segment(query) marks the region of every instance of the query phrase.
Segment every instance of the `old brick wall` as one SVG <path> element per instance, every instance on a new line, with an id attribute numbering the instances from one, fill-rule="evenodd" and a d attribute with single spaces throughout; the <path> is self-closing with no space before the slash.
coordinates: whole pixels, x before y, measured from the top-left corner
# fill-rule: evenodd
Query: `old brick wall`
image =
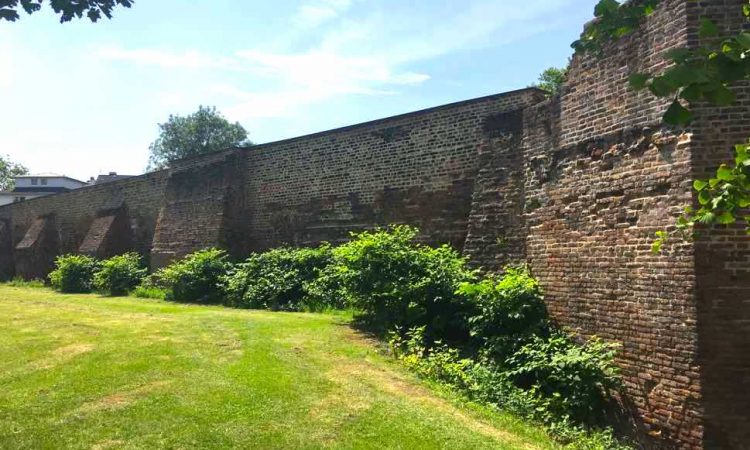
<path id="1" fill-rule="evenodd" d="M 706 448 L 739 449 L 750 447 L 750 338 L 750 237 L 745 234 L 744 227 L 738 225 L 733 227 L 718 227 L 700 230 L 695 247 L 698 320 L 698 346 L 705 420 Z M 733 146 L 750 138 L 750 86 L 745 84 L 735 87 L 738 99 L 734 106 L 720 108 L 701 106 L 696 110 L 696 119 L 691 128 L 694 133 L 691 158 L 694 177 L 707 178 L 722 163 L 733 159 Z M 689 29 L 691 44 L 698 44 L 697 32 L 701 17 L 708 17 L 721 26 L 725 34 L 736 33 L 743 25 L 748 28 L 740 9 L 748 2 L 741 0 L 714 0 L 716 1 L 690 3 Z"/>
<path id="2" fill-rule="evenodd" d="M 151 248 L 156 220 L 164 195 L 164 188 L 168 172 L 161 171 L 142 176 L 99 185 L 90 186 L 66 193 L 35 199 L 0 207 L 0 219 L 6 220 L 10 227 L 11 241 L 15 247 L 24 237 L 36 219 L 44 215 L 55 214 L 55 230 L 59 238 L 59 246 L 50 257 L 65 253 L 77 253 L 101 212 L 115 208 L 126 208 L 129 231 L 128 238 L 132 239 L 132 249 L 148 256 Z"/>
<path id="3" fill-rule="evenodd" d="M 177 167 L 169 171 L 163 201 L 158 215 L 151 254 L 151 264 L 153 268 L 163 267 L 176 258 L 180 258 L 196 250 L 217 246 L 228 250 L 234 256 L 241 258 L 246 252 L 243 224 L 248 218 L 245 213 L 244 202 L 245 156 L 240 149 L 195 159 L 192 164 L 182 167 Z"/>
<path id="4" fill-rule="evenodd" d="M 656 256 L 649 249 L 656 231 L 671 227 L 678 212 L 690 202 L 691 134 L 661 129 L 661 118 L 667 104 L 646 92 L 636 93 L 628 88 L 627 75 L 632 72 L 657 72 L 665 67 L 662 53 L 671 48 L 687 45 L 687 9 L 684 1 L 666 1 L 644 24 L 642 30 L 611 45 L 600 59 L 591 55 L 573 58 L 567 83 L 560 99 L 528 109 L 525 118 L 525 218 L 528 229 L 527 258 L 543 287 L 550 312 L 558 322 L 585 336 L 597 335 L 622 345 L 619 360 L 625 380 L 624 408 L 633 412 L 635 432 L 641 441 L 660 449 L 677 446 L 701 448 L 703 437 L 700 373 L 697 357 L 697 315 L 695 297 L 694 251 L 691 244 L 681 243 Z"/>
<path id="5" fill-rule="evenodd" d="M 523 220 L 524 188 L 523 153 L 521 149 L 523 134 L 523 111 L 513 111 L 494 115 L 483 130 L 483 136 L 478 148 L 479 156 L 478 163 L 479 169 L 475 180 L 464 252 L 474 266 L 490 271 L 497 271 L 509 263 L 523 261 L 525 257 L 526 228 Z"/>
<path id="6" fill-rule="evenodd" d="M 422 231 L 424 240 L 434 243 L 450 243 L 460 250 L 465 241 L 475 179 L 478 169 L 479 147 L 484 136 L 506 126 L 503 120 L 497 121 L 497 114 L 516 110 L 539 101 L 543 96 L 537 90 L 527 89 L 431 109 L 315 135 L 254 147 L 248 150 L 248 171 L 246 192 L 252 249 L 262 249 L 285 243 L 303 245 L 326 241 L 336 242 L 347 238 L 349 231 L 396 223 L 406 223 L 418 226 Z"/>
<path id="7" fill-rule="evenodd" d="M 701 2 L 665 0 L 638 32 L 606 47 L 603 57 L 575 57 L 561 97 L 548 100 L 537 90 L 529 89 L 467 101 L 321 133 L 182 161 L 172 169 L 0 208 L 0 272 L 45 275 L 55 254 L 71 252 L 110 253 L 123 241 L 151 259 L 154 268 L 203 246 L 222 246 L 238 259 L 250 252 L 284 244 L 304 245 L 345 240 L 350 232 L 399 222 L 419 226 L 426 243 L 450 243 L 465 253 L 475 265 L 494 271 L 511 262 L 528 262 L 544 288 L 548 308 L 556 321 L 583 336 L 597 335 L 623 345 L 619 361 L 626 381 L 622 407 L 641 442 L 651 448 L 741 448 L 749 441 L 750 405 L 750 241 L 740 226 L 703 230 L 695 242 L 675 240 L 658 255 L 649 250 L 657 230 L 671 229 L 683 207 L 694 201 L 691 179 L 708 174 L 731 155 L 732 145 L 750 136 L 750 87 L 741 87 L 738 105 L 726 108 L 697 107 L 697 121 L 688 129 L 668 129 L 660 121 L 668 102 L 628 88 L 628 73 L 666 69 L 664 53 L 672 48 L 697 45 L 698 19 L 706 14 L 734 31 L 741 26 L 740 0 Z"/>
<path id="8" fill-rule="evenodd" d="M 653 255 L 648 248 L 657 230 L 670 230 L 683 207 L 694 201 L 690 183 L 695 176 L 704 176 L 730 156 L 732 145 L 750 136 L 748 97 L 745 90 L 735 108 L 699 108 L 699 119 L 687 130 L 664 129 L 661 118 L 668 101 L 656 99 L 647 92 L 636 93 L 628 89 L 627 75 L 632 72 L 658 72 L 667 66 L 662 54 L 671 48 L 696 45 L 699 19 L 706 14 L 735 31 L 741 26 L 741 1 L 693 2 L 665 1 L 636 34 L 605 48 L 604 58 L 575 57 L 561 98 L 526 109 L 523 145 L 525 170 L 524 205 L 527 230 L 526 255 L 543 286 L 550 311 L 557 321 L 586 336 L 595 334 L 622 344 L 620 360 L 625 379 L 624 407 L 631 410 L 641 442 L 655 448 L 744 448 L 748 443 L 750 362 L 746 349 L 750 338 L 749 243 L 741 227 L 703 230 L 695 244 L 675 239 L 661 254 Z"/>

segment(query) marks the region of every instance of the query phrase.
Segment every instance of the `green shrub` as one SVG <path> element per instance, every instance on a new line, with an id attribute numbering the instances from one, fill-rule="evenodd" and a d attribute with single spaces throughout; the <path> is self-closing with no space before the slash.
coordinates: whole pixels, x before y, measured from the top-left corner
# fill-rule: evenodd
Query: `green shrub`
<path id="1" fill-rule="evenodd" d="M 525 267 L 506 267 L 503 276 L 499 279 L 491 276 L 474 283 L 463 283 L 458 291 L 475 303 L 477 314 L 467 320 L 473 338 L 478 341 L 478 345 L 486 355 L 502 362 L 533 336 L 546 334 L 547 326 L 547 314 L 538 283 Z"/>
<path id="2" fill-rule="evenodd" d="M 55 261 L 55 268 L 49 275 L 49 279 L 52 286 L 55 290 L 65 293 L 86 293 L 91 292 L 94 274 L 98 268 L 98 261 L 90 256 L 69 254 L 58 256 Z"/>
<path id="3" fill-rule="evenodd" d="M 167 299 L 185 302 L 210 303 L 219 303 L 222 299 L 222 291 L 220 283 L 220 278 L 228 273 L 231 266 L 227 259 L 226 251 L 213 248 L 198 251 L 188 255 L 184 258 L 173 263 L 157 272 L 154 277 L 158 286 L 167 290 Z"/>
<path id="4" fill-rule="evenodd" d="M 619 387 L 619 372 L 614 360 L 617 346 L 605 342 L 595 337 L 582 344 L 576 343 L 573 338 L 562 332 L 556 330 L 548 338 L 536 337 L 509 358 L 508 362 L 512 369 L 507 372 L 508 378 L 517 386 L 527 391 L 548 417 L 544 418 L 548 423 L 560 418 L 569 418 L 577 423 L 588 424 L 597 424 L 604 415 L 606 404 L 611 392 Z"/>
<path id="5" fill-rule="evenodd" d="M 610 450 L 631 448 L 615 438 L 611 430 L 582 426 L 587 422 L 591 424 L 591 414 L 601 414 L 602 399 L 608 390 L 617 386 L 618 378 L 613 362 L 613 347 L 595 339 L 585 345 L 577 345 L 567 336 L 559 332 L 548 339 L 536 340 L 526 346 L 514 357 L 530 371 L 547 374 L 538 385 L 525 385 L 517 379 L 519 373 L 491 360 L 462 357 L 458 350 L 440 343 L 430 346 L 425 345 L 424 326 L 403 333 L 393 332 L 389 341 L 391 350 L 400 361 L 420 376 L 456 389 L 471 399 L 523 417 L 541 422 L 567 449 L 586 450 Z M 558 382 L 570 384 L 560 389 L 549 389 Z M 552 358 L 546 358 L 532 353 L 538 352 Z"/>
<path id="6" fill-rule="evenodd" d="M 331 262 L 331 247 L 325 244 L 317 248 L 280 248 L 261 253 L 251 255 L 245 262 L 238 265 L 223 280 L 225 288 L 227 304 L 231 306 L 247 308 L 279 310 L 319 310 L 328 306 L 335 307 L 344 305 L 335 304 L 335 299 L 326 302 L 310 301 L 308 298 L 307 285 L 317 279 L 321 271 Z"/>
<path id="7" fill-rule="evenodd" d="M 327 288 L 318 290 L 333 292 L 339 291 L 350 304 L 362 311 L 361 319 L 376 331 L 384 332 L 399 327 L 405 329 L 425 325 L 425 333 L 432 340 L 446 339 L 452 342 L 465 340 L 468 335 L 467 318 L 472 313 L 470 302 L 455 294 L 458 284 L 472 279 L 474 273 L 467 268 L 465 261 L 456 251 L 447 246 L 432 248 L 414 242 L 418 230 L 405 226 L 396 226 L 387 231 L 382 230 L 353 234 L 353 240 L 332 250 L 334 262 L 326 273 Z"/>
<path id="8" fill-rule="evenodd" d="M 122 255 L 118 255 L 101 262 L 99 269 L 94 275 L 93 284 L 96 290 L 111 296 L 126 295 L 138 285 L 146 275 L 147 270 L 141 266 L 141 257 L 136 253 L 127 253 Z"/>

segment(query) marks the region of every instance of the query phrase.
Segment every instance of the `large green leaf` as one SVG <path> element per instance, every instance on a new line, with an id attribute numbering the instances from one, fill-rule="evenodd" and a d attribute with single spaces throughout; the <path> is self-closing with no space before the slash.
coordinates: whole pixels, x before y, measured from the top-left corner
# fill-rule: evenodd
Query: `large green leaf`
<path id="1" fill-rule="evenodd" d="M 663 118 L 665 122 L 669 124 L 676 125 L 685 125 L 691 122 L 693 118 L 693 113 L 685 108 L 678 100 L 674 100 L 672 104 L 668 109 L 665 114 Z"/>
<path id="2" fill-rule="evenodd" d="M 705 18 L 701 18 L 701 23 L 699 29 L 699 36 L 703 38 L 711 37 L 715 37 L 719 35 L 719 30 L 715 23 L 709 19 Z"/>

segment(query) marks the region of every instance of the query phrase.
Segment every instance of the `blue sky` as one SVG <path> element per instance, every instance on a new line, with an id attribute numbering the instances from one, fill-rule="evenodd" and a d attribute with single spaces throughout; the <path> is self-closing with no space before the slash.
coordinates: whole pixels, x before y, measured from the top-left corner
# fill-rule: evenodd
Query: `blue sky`
<path id="1" fill-rule="evenodd" d="M 142 172 L 147 164 L 149 143 L 157 137 L 157 123 L 165 121 L 170 114 L 191 114 L 200 104 L 216 106 L 229 120 L 242 122 L 255 143 L 267 142 L 528 86 L 545 67 L 564 65 L 571 53 L 570 45 L 592 14 L 595 0 L 308 0 L 297 1 L 199 0 L 137 0 L 131 9 L 117 8 L 114 19 L 93 24 L 84 19 L 60 25 L 49 9 L 12 23 L 0 21 L 0 151 L 36 172 L 57 172 L 82 179 L 110 171 L 133 174 Z"/>

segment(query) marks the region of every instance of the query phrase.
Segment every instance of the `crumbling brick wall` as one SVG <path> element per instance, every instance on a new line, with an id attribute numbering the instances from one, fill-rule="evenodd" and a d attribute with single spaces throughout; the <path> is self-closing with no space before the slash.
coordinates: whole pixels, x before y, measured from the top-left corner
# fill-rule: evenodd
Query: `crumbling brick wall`
<path id="1" fill-rule="evenodd" d="M 695 253 L 696 299 L 698 319 L 698 350 L 700 366 L 706 447 L 740 449 L 750 446 L 750 337 L 750 239 L 741 225 L 727 227 L 721 226 L 700 230 L 696 238 Z M 750 138 L 750 85 L 743 83 L 733 89 L 738 95 L 735 105 L 720 108 L 697 105 L 696 118 L 691 127 L 694 134 L 691 149 L 692 177 L 697 178 L 708 178 L 721 163 L 733 160 L 733 145 L 745 142 Z M 743 0 L 716 0 L 709 2 L 689 3 L 689 37 L 692 46 L 697 44 L 700 18 L 707 17 L 719 25 L 724 34 L 735 33 L 743 26 L 748 27 L 740 8 L 748 3 Z"/>
<path id="2" fill-rule="evenodd" d="M 731 156 L 731 146 L 750 136 L 748 91 L 742 91 L 737 105 L 729 108 L 698 108 L 698 119 L 686 130 L 664 128 L 661 118 L 669 102 L 628 88 L 627 75 L 633 72 L 658 72 L 668 67 L 663 53 L 674 47 L 696 46 L 699 19 L 707 15 L 734 32 L 740 29 L 742 1 L 693 2 L 666 0 L 636 33 L 605 48 L 603 57 L 575 57 L 561 98 L 526 109 L 524 121 L 526 256 L 545 291 L 546 302 L 555 320 L 585 336 L 595 334 L 623 345 L 619 360 L 625 380 L 624 407 L 630 410 L 641 442 L 654 448 L 741 448 L 748 442 L 750 357 L 746 350 L 750 331 L 748 272 L 750 268 L 750 244 L 741 226 L 702 230 L 695 243 L 675 239 L 658 255 L 649 250 L 657 230 L 673 229 L 675 219 L 694 199 L 691 185 L 693 178 L 706 175 Z"/>
<path id="3" fill-rule="evenodd" d="M 420 227 L 425 241 L 433 243 L 450 243 L 460 250 L 465 241 L 475 179 L 478 169 L 478 152 L 487 128 L 503 126 L 489 121 L 497 114 L 517 110 L 542 100 L 542 94 L 533 88 L 449 105 L 328 132 L 255 147 L 248 151 L 247 201 L 253 249 L 263 249 L 285 243 L 304 245 L 326 241 L 337 242 L 347 238 L 349 231 L 396 223 L 407 223 Z"/>
<path id="4" fill-rule="evenodd" d="M 238 219 L 245 217 L 242 194 L 245 173 L 244 156 L 239 150 L 215 154 L 198 160 L 186 167 L 176 167 L 169 171 L 163 202 L 157 219 L 151 253 L 151 268 L 163 267 L 174 259 L 181 258 L 196 250 L 214 246 L 224 248 L 237 257 L 241 257 L 245 252 L 244 236 L 241 229 L 242 221 Z"/>

